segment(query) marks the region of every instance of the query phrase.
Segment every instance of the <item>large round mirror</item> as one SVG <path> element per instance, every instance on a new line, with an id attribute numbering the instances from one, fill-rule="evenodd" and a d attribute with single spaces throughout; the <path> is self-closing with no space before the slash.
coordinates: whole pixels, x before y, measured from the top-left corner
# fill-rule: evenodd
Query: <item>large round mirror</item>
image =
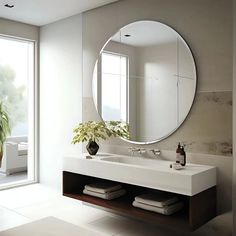
<path id="1" fill-rule="evenodd" d="M 190 49 L 184 40 L 175 30 L 164 24 L 153 21 L 140 21 L 129 24 L 121 29 L 106 43 L 101 52 L 98 59 L 94 70 L 93 87 L 93 91 L 94 101 L 98 112 L 103 120 L 120 120 L 129 124 L 130 134 L 131 138 L 129 142 L 140 144 L 147 144 L 157 142 L 167 137 L 175 131 L 185 120 L 190 110 L 194 100 L 196 89 L 196 69 L 194 59 Z"/>

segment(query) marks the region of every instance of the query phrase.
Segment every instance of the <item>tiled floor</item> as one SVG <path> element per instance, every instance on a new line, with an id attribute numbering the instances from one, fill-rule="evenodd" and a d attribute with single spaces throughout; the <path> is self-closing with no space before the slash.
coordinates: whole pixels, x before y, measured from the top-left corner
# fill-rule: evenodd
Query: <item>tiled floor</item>
<path id="1" fill-rule="evenodd" d="M 64 197 L 60 193 L 40 184 L 36 184 L 27 186 L 3 191 L 0 191 L 0 231 L 15 227 L 32 221 L 44 218 L 49 216 L 53 216 L 66 222 L 81 226 L 106 235 L 125 236 L 129 236 L 133 235 L 138 236 L 154 236 L 161 235 L 166 236 L 185 235 L 182 233 L 178 233 L 173 231 L 161 229 L 148 224 L 112 214 L 96 208 L 83 204 L 79 201 Z M 228 236 L 232 235 L 228 226 L 231 219 L 229 214 L 216 219 L 202 227 L 191 235 L 196 236 L 216 236 L 221 235 Z"/>

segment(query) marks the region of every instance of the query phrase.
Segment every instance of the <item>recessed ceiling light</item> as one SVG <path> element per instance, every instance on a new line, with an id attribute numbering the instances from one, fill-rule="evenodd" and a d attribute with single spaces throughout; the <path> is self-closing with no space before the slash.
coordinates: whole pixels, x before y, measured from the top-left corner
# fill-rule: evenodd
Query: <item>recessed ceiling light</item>
<path id="1" fill-rule="evenodd" d="M 5 4 L 4 6 L 8 8 L 13 8 L 15 6 L 12 4 Z"/>
<path id="2" fill-rule="evenodd" d="M 131 35 L 130 34 L 126 34 L 123 36 L 127 37 L 131 37 Z"/>

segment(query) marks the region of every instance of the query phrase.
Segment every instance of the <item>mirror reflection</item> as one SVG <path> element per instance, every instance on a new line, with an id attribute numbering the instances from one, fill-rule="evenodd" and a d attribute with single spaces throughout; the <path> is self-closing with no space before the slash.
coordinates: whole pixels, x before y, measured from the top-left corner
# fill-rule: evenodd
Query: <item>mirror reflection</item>
<path id="1" fill-rule="evenodd" d="M 106 44 L 101 52 L 94 70 L 93 87 L 94 99 L 97 109 L 103 120 L 120 120 L 128 123 L 130 128 L 131 142 L 138 143 L 153 143 L 159 141 L 173 133 L 183 122 L 188 115 L 194 99 L 196 88 L 196 70 L 194 60 L 191 52 L 188 46 L 181 36 L 170 27 L 158 22 L 150 21 L 139 21 L 128 25 L 119 30 Z"/>

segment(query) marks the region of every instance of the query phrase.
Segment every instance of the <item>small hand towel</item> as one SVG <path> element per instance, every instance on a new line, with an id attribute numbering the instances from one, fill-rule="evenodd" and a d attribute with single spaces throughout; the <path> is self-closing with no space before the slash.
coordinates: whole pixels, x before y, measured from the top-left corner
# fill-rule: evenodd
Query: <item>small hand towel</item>
<path id="1" fill-rule="evenodd" d="M 124 195 L 127 192 L 123 189 L 121 189 L 111 192 L 105 193 L 101 193 L 90 191 L 86 189 L 84 189 L 83 192 L 85 194 L 97 197 L 108 200 L 111 200 L 119 197 Z"/>
<path id="2" fill-rule="evenodd" d="M 176 203 L 172 205 L 164 207 L 157 207 L 148 205 L 134 201 L 133 204 L 133 206 L 139 208 L 150 211 L 166 215 L 170 215 L 178 211 L 183 207 L 183 203 L 181 202 Z"/>
<path id="3" fill-rule="evenodd" d="M 122 188 L 123 187 L 119 184 L 111 182 L 105 181 L 101 182 L 94 183 L 86 185 L 85 184 L 85 189 L 91 191 L 99 193 L 106 193 L 118 190 Z"/>
<path id="4" fill-rule="evenodd" d="M 135 197 L 135 201 L 138 202 L 149 205 L 158 207 L 162 207 L 170 205 L 178 201 L 178 197 L 170 193 L 161 192 L 157 192 L 154 194 L 146 194 L 140 195 Z"/>

